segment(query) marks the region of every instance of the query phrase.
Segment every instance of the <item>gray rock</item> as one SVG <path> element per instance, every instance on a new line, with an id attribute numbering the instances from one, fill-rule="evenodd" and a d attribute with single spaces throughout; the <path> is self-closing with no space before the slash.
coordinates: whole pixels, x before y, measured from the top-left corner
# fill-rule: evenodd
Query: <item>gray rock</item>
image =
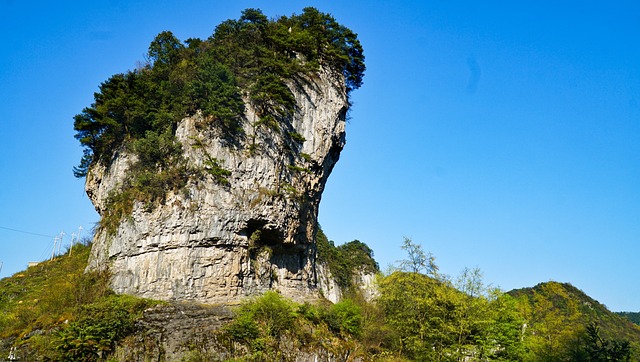
<path id="1" fill-rule="evenodd" d="M 143 316 L 136 324 L 136 331 L 117 344 L 111 359 L 122 361 L 140 362 L 151 361 L 184 361 L 188 360 L 205 361 L 224 361 L 236 358 L 240 360 L 252 355 L 248 348 L 221 333 L 221 328 L 233 318 L 232 308 L 224 306 L 207 306 L 181 302 L 155 306 L 145 311 Z M 358 357 L 346 358 L 355 351 L 349 343 L 333 345 L 330 341 L 301 348 L 301 342 L 286 335 L 279 344 L 279 356 L 284 361 L 307 362 L 325 361 L 329 362 L 350 360 L 361 361 Z"/>
<path id="2" fill-rule="evenodd" d="M 349 104 L 343 77 L 323 69 L 312 77 L 299 78 L 289 84 L 297 103 L 295 114 L 280 124 L 280 130 L 254 125 L 258 118 L 249 103 L 242 124 L 245 136 L 232 145 L 213 127 L 207 125 L 207 119 L 200 113 L 179 122 L 175 136 L 182 144 L 185 158 L 191 167 L 207 168 L 206 161 L 214 157 L 224 169 L 231 171 L 227 186 L 209 175 L 190 180 L 184 190 L 168 193 L 165 203 L 150 210 L 142 203 L 136 203 L 130 216 L 122 220 L 114 235 L 101 228 L 95 234 L 88 270 L 109 269 L 112 275 L 111 286 L 117 292 L 155 299 L 207 303 L 228 303 L 272 289 L 279 290 L 283 295 L 298 301 L 318 298 L 318 289 L 314 237 L 316 232 L 318 208 L 326 180 L 338 159 L 345 142 L 345 117 Z M 105 214 L 108 196 L 120 188 L 135 157 L 125 151 L 119 151 L 109 165 L 95 165 L 88 172 L 85 189 L 99 214 Z"/>

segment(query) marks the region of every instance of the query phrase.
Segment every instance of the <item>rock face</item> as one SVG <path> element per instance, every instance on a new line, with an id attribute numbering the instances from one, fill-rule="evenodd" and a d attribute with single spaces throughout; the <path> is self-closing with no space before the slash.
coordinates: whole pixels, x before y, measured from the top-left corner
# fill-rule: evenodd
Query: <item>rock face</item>
<path id="1" fill-rule="evenodd" d="M 233 316 L 232 310 L 225 306 L 207 306 L 191 303 L 170 303 L 153 307 L 145 311 L 143 317 L 136 322 L 135 332 L 116 345 L 112 359 L 119 361 L 143 362 L 152 361 L 218 361 L 250 359 L 252 354 L 249 350 L 220 333 L 220 328 L 230 321 Z M 278 355 L 283 361 L 308 362 L 324 361 L 329 362 L 350 360 L 362 362 L 362 358 L 350 356 L 353 352 L 353 345 L 348 343 L 341 344 L 330 341 L 301 347 L 301 341 L 285 337 L 280 341 Z"/>
<path id="2" fill-rule="evenodd" d="M 339 286 L 327 265 L 320 263 L 317 266 L 317 274 L 318 286 L 324 298 L 333 303 L 336 303 L 342 300 L 345 291 Z M 378 290 L 375 273 L 373 273 L 362 268 L 354 270 L 352 281 L 353 285 L 365 301 L 372 301 L 379 295 Z"/>
<path id="3" fill-rule="evenodd" d="M 248 103 L 242 125 L 245 134 L 231 142 L 206 123 L 208 119 L 200 114 L 183 119 L 177 126 L 176 137 L 181 142 L 187 164 L 192 168 L 211 169 L 212 162 L 231 172 L 226 183 L 204 172 L 205 176 L 190 180 L 183 190 L 168 193 L 164 204 L 150 208 L 142 203 L 135 203 L 131 216 L 123 219 L 114 234 L 100 228 L 96 233 L 88 269 L 109 269 L 112 275 L 112 287 L 116 292 L 163 300 L 187 300 L 205 303 L 228 303 L 272 289 L 278 289 L 283 295 L 297 300 L 314 298 L 317 294 L 314 236 L 316 232 L 318 207 L 326 181 L 345 143 L 345 118 L 349 103 L 343 77 L 322 69 L 312 77 L 300 78 L 289 83 L 297 104 L 294 114 L 276 127 L 256 125 L 257 115 Z M 94 165 L 87 176 L 86 191 L 99 213 L 104 214 L 110 194 L 118 191 L 135 156 L 121 152 L 115 155 L 110 165 Z"/>

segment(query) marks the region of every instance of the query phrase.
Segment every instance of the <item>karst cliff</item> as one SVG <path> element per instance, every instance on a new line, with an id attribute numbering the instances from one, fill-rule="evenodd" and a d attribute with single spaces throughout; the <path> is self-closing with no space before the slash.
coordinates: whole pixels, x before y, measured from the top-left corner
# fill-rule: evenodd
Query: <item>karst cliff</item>
<path id="1" fill-rule="evenodd" d="M 353 32 L 314 8 L 305 8 L 301 14 L 269 20 L 259 9 L 246 9 L 238 20 L 224 20 L 206 40 L 191 38 L 181 43 L 170 31 L 161 32 L 150 44 L 145 63 L 134 70 L 115 75 L 101 84 L 94 103 L 73 118 L 76 137 L 85 148 L 79 167 L 74 168 L 74 175 L 86 178 L 85 190 L 101 218 L 94 237 L 88 270 L 108 270 L 111 276 L 111 286 L 116 292 L 157 299 L 209 303 L 232 302 L 273 289 L 296 300 L 318 298 L 320 287 L 331 284 L 331 271 L 319 270 L 316 261 L 317 215 L 323 189 L 345 143 L 345 126 L 351 91 L 361 86 L 365 68 L 361 45 Z M 334 300 L 341 292 L 329 285 Z"/>
<path id="2" fill-rule="evenodd" d="M 179 122 L 175 134 L 183 149 L 185 160 L 194 167 L 206 167 L 207 161 L 215 159 L 219 165 L 230 172 L 223 184 L 213 177 L 204 177 L 192 180 L 179 192 L 169 192 L 164 203 L 150 210 L 141 202 L 136 203 L 130 216 L 123 218 L 114 233 L 100 228 L 95 237 L 89 269 L 108 268 L 112 274 L 112 287 L 117 292 L 164 300 L 190 300 L 208 303 L 235 301 L 240 297 L 275 289 L 292 298 L 313 297 L 317 289 L 317 277 L 314 262 L 314 236 L 316 231 L 318 208 L 326 181 L 345 143 L 345 118 L 348 106 L 346 87 L 341 76 L 325 69 L 288 84 L 295 99 L 295 112 L 280 131 L 253 126 L 257 117 L 249 102 L 241 125 L 246 136 L 233 146 L 220 135 L 205 126 L 205 117 L 198 113 Z M 134 157 L 126 152 L 119 152 L 109 165 L 98 164 L 90 169 L 86 182 L 86 191 L 99 213 L 105 213 L 108 196 L 123 183 Z M 258 145 L 250 152 L 252 144 Z"/>

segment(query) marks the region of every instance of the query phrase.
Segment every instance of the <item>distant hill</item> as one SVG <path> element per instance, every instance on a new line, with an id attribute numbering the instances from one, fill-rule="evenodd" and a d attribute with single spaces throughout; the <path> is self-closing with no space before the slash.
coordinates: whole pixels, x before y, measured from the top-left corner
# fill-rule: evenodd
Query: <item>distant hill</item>
<path id="1" fill-rule="evenodd" d="M 640 325 L 640 312 L 616 312 L 616 314 L 631 321 L 632 322 L 638 325 Z"/>
<path id="2" fill-rule="evenodd" d="M 587 339 L 588 326 L 598 326 L 599 336 L 605 344 L 611 346 L 615 343 L 629 342 L 632 351 L 640 351 L 640 327 L 621 315 L 610 311 L 602 304 L 587 295 L 579 289 L 568 283 L 546 282 L 533 287 L 513 290 L 507 293 L 519 300 L 521 312 L 525 315 L 527 333 L 525 337 L 540 348 L 546 349 L 549 354 L 566 355 L 571 353 L 572 346 L 586 343 Z"/>

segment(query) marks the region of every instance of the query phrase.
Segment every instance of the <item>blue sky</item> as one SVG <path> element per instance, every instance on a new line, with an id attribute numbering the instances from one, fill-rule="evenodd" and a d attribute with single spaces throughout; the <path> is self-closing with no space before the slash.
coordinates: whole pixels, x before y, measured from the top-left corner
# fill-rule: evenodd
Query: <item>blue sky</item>
<path id="1" fill-rule="evenodd" d="M 0 122 L 0 257 L 2 278 L 25 268 L 28 261 L 42 260 L 50 255 L 54 236 L 64 230 L 66 245 L 80 225 L 88 231 L 99 219 L 83 190 L 83 180 L 73 178 L 71 170 L 81 157 L 81 148 L 73 136 L 72 117 L 91 103 L 99 83 L 116 73 L 134 68 L 157 33 L 169 29 L 179 38 L 208 37 L 219 22 L 239 16 L 242 8 L 259 7 L 270 17 L 298 13 L 306 6 L 315 6 L 357 32 L 365 50 L 367 69 L 363 87 L 353 94 L 354 104 L 347 130 L 347 145 L 325 189 L 319 219 L 326 234 L 338 244 L 357 239 L 371 245 L 382 268 L 404 257 L 400 245 L 406 235 L 434 254 L 442 272 L 455 276 L 464 267 L 480 267 L 487 282 L 508 290 L 551 280 L 571 283 L 613 310 L 640 311 L 639 263 L 640 245 L 640 5 L 636 2 L 561 2 L 361 1 L 340 2 L 318 1 L 164 1 L 30 2 L 0 0 Z"/>

